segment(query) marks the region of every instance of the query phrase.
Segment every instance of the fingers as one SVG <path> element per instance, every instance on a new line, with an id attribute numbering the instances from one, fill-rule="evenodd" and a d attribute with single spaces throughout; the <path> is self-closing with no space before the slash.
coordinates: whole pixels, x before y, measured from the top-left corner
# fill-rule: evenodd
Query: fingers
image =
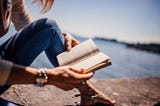
<path id="1" fill-rule="evenodd" d="M 84 74 L 84 70 L 82 69 L 79 70 L 74 68 L 70 66 L 62 66 L 60 67 L 54 68 L 54 72 L 53 70 L 48 71 L 49 77 L 49 82 L 50 84 L 54 84 L 56 86 L 65 90 L 69 90 L 74 88 L 78 86 L 77 85 L 84 81 L 88 80 L 89 79 L 93 76 L 93 73 L 90 73 Z"/>
<path id="2" fill-rule="evenodd" d="M 68 36 L 66 35 L 64 36 L 66 45 L 67 51 L 70 51 L 72 47 L 71 42 L 72 44 L 71 38 Z"/>
<path id="3" fill-rule="evenodd" d="M 71 40 L 73 41 L 72 44 L 73 47 L 77 46 L 80 42 L 74 38 Z"/>
<path id="4" fill-rule="evenodd" d="M 63 33 L 65 39 L 67 51 L 70 51 L 72 47 L 74 47 L 78 45 L 79 43 L 79 41 L 74 38 L 68 33 Z"/>
<path id="5" fill-rule="evenodd" d="M 84 72 L 84 69 L 82 69 L 78 70 L 72 67 L 69 68 L 69 69 L 74 72 L 81 74 L 85 73 Z"/>
<path id="6" fill-rule="evenodd" d="M 60 68 L 64 70 L 65 70 L 65 75 L 63 72 L 63 76 L 66 78 L 65 81 L 68 82 L 75 84 L 77 84 L 81 82 L 85 81 L 89 79 L 93 76 L 93 75 L 92 71 L 91 73 L 84 73 L 84 69 L 80 69 L 80 70 L 74 68 L 70 66 L 64 66 Z"/>
<path id="7" fill-rule="evenodd" d="M 89 79 L 93 76 L 93 73 L 88 73 L 86 74 L 82 73 L 83 71 L 82 69 L 81 73 L 78 72 L 80 71 L 73 68 L 70 68 L 71 71 L 68 71 L 68 73 L 72 78 L 72 79 L 77 81 L 75 82 L 81 82 L 85 81 Z M 76 73 L 77 72 L 79 73 Z"/>

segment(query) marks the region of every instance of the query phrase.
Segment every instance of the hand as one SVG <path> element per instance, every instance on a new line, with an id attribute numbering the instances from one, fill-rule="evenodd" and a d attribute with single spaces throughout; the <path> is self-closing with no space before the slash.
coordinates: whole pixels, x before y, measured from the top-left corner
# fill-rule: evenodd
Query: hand
<path id="1" fill-rule="evenodd" d="M 80 85 L 80 83 L 89 79 L 93 76 L 93 73 L 83 74 L 83 68 L 82 70 L 78 70 L 73 68 L 69 66 L 60 66 L 62 67 L 58 67 L 53 69 L 50 69 L 47 71 L 48 77 L 49 75 L 49 79 L 48 83 L 51 84 L 52 84 L 64 90 L 70 90 L 78 86 L 79 83 Z"/>
<path id="2" fill-rule="evenodd" d="M 68 33 L 63 33 L 65 39 L 67 51 L 70 51 L 72 47 L 74 47 L 79 44 L 79 41 L 77 40 Z"/>

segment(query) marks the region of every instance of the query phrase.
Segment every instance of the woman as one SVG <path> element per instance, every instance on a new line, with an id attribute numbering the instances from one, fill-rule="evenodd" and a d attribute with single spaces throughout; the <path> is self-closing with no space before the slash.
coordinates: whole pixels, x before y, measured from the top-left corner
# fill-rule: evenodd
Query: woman
<path id="1" fill-rule="evenodd" d="M 1 46 L 1 56 L 3 60 L 1 60 L 1 68 L 3 65 L 3 69 L 0 70 L 8 70 L 3 72 L 6 77 L 7 78 L 3 78 L 3 82 L 0 84 L 6 84 L 29 83 L 33 83 L 35 82 L 42 87 L 45 83 L 54 85 L 64 90 L 69 90 L 77 87 L 81 94 L 81 105 L 92 105 L 96 103 L 114 104 L 114 102 L 92 86 L 88 81 L 86 82 L 86 80 L 90 79 L 93 75 L 93 73 L 83 74 L 83 70 L 78 70 L 73 68 L 69 66 L 58 67 L 58 63 L 56 57 L 59 54 L 67 50 L 69 51 L 72 47 L 76 46 L 79 42 L 75 39 L 68 33 L 62 33 L 55 21 L 46 18 L 37 20 L 32 22 L 32 20 L 28 14 L 25 7 L 23 0 L 12 0 L 12 4 L 11 17 L 13 23 L 15 27 L 18 32 L 4 43 Z M 45 69 L 43 68 L 39 69 L 28 67 L 33 61 L 42 51 L 46 51 L 45 52 L 48 58 L 55 68 L 51 69 Z M 55 0 L 34 0 L 34 2 L 41 4 L 43 8 L 42 11 L 47 12 L 51 7 L 54 1 Z M 86 83 L 81 83 L 85 81 Z"/>

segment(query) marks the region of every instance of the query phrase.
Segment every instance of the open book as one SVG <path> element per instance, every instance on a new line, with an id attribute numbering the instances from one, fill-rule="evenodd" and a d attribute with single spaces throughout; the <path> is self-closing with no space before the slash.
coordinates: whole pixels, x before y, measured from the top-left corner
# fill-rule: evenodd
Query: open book
<path id="1" fill-rule="evenodd" d="M 60 66 L 68 65 L 72 66 L 77 69 L 83 69 L 86 71 L 83 73 L 87 73 L 95 71 L 106 66 L 112 65 L 111 64 L 111 62 L 109 57 L 103 53 L 99 51 L 99 50 L 96 46 L 94 42 L 90 39 L 88 40 L 87 40 L 72 48 L 69 52 L 67 51 L 62 53 L 57 56 L 58 61 Z"/>

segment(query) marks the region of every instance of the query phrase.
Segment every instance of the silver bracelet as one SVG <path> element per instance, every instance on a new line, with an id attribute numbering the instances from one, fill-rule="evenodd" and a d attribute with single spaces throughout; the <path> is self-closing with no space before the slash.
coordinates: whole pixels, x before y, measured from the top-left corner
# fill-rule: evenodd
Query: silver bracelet
<path id="1" fill-rule="evenodd" d="M 43 87 L 48 81 L 48 77 L 46 71 L 48 70 L 45 68 L 40 68 L 38 71 L 38 73 L 35 81 L 38 86 Z"/>

